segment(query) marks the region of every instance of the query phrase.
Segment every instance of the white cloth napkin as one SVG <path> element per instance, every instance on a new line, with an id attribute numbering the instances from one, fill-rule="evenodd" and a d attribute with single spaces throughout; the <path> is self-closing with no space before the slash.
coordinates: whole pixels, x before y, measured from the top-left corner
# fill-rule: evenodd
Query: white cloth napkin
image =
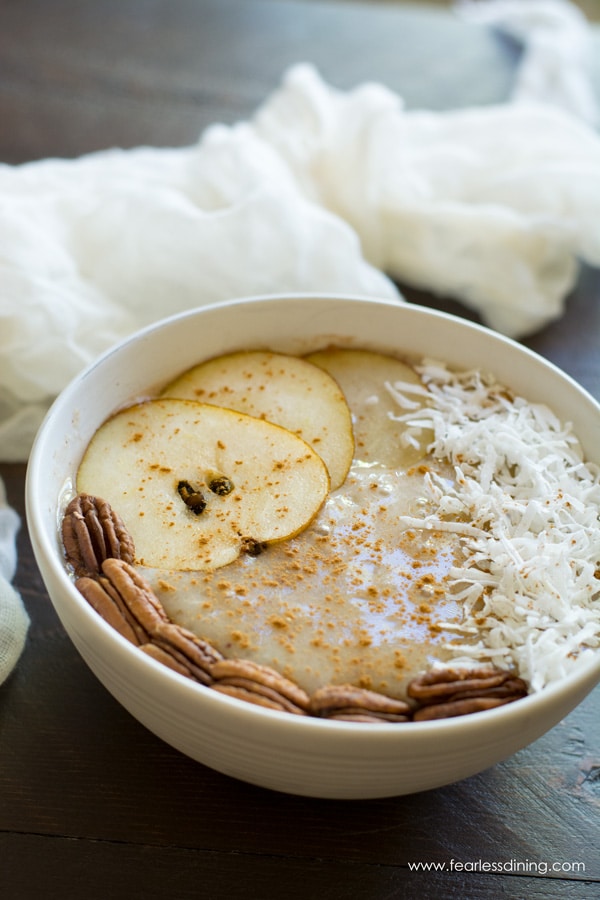
<path id="1" fill-rule="evenodd" d="M 491 327 L 517 338 L 562 315 L 566 296 L 574 284 L 579 260 L 600 265 L 600 136 L 574 116 L 547 104 L 519 103 L 439 113 L 404 110 L 399 98 L 380 85 L 364 85 L 346 95 L 326 85 L 312 67 L 300 66 L 287 73 L 282 86 L 258 112 L 252 123 L 229 130 L 210 131 L 207 138 L 227 144 L 231 137 L 257 136 L 285 162 L 303 196 L 331 211 L 353 227 L 368 261 L 398 280 L 458 298 L 476 309 Z"/>
<path id="2" fill-rule="evenodd" d="M 236 296 L 287 291 L 345 292 L 403 300 L 391 278 L 460 299 L 478 311 L 490 326 L 518 338 L 561 316 L 567 295 L 576 281 L 579 262 L 600 265 L 600 138 L 589 123 L 593 119 L 592 94 L 583 90 L 587 30 L 579 20 L 568 27 L 555 24 L 571 14 L 570 4 L 545 0 L 492 1 L 486 4 L 460 4 L 462 14 L 509 31 L 525 44 L 524 71 L 517 102 L 443 113 L 406 110 L 401 98 L 380 84 L 363 84 L 348 93 L 333 89 L 309 63 L 294 66 L 251 120 L 229 127 L 214 124 L 191 148 L 107 150 L 73 160 L 50 159 L 19 166 L 0 165 L 0 460 L 26 460 L 35 433 L 51 400 L 80 369 L 117 341 L 149 322 L 182 310 Z M 554 81 L 555 104 L 547 82 Z M 549 53 L 558 63 L 551 72 Z"/>
<path id="3" fill-rule="evenodd" d="M 18 515 L 6 504 L 3 484 L 0 480 L 0 685 L 4 682 L 14 667 L 24 647 L 29 624 L 29 619 L 19 595 L 10 584 L 16 569 L 16 558 L 15 537 L 20 524 Z"/>
<path id="4" fill-rule="evenodd" d="M 454 8 L 467 21 L 497 28 L 523 45 L 523 58 L 517 72 L 511 98 L 513 102 L 534 100 L 558 106 L 576 115 L 591 125 L 600 124 L 600 109 L 590 81 L 593 51 L 591 32 L 583 12 L 576 6 L 566 0 L 487 0 L 483 3 L 476 0 L 458 0 Z"/>
<path id="5" fill-rule="evenodd" d="M 458 298 L 478 310 L 490 326 L 516 337 L 530 332 L 561 315 L 566 297 L 576 280 L 579 259 L 600 265 L 600 137 L 586 123 L 549 105 L 510 104 L 442 113 L 403 110 L 401 99 L 381 85 L 369 84 L 344 94 L 327 85 L 311 65 L 295 66 L 250 122 L 209 128 L 196 145 L 180 149 L 109 150 L 72 160 L 47 160 L 16 167 L 0 166 L 0 300 L 2 369 L 0 379 L 0 458 L 24 459 L 47 404 L 86 363 L 133 330 L 164 315 L 232 296 L 297 290 L 338 291 L 401 298 L 385 272 L 400 280 Z"/>

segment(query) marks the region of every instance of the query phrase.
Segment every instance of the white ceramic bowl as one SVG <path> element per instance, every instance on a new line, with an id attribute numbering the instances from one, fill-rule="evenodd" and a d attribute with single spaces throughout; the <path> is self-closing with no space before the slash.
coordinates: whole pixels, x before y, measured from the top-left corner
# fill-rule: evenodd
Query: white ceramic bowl
<path id="1" fill-rule="evenodd" d="M 548 402 L 563 419 L 572 420 L 589 457 L 600 463 L 600 406 L 569 377 L 520 345 L 466 321 L 414 306 L 346 297 L 290 295 L 276 298 L 253 298 L 195 310 L 149 327 L 107 353 L 72 382 L 53 405 L 40 430 L 30 457 L 27 481 L 27 517 L 35 555 L 51 599 L 68 634 L 95 675 L 131 714 L 166 742 L 209 767 L 251 783 L 286 792 L 326 798 L 370 798 L 406 794 L 447 784 L 481 771 L 533 742 L 570 712 L 600 680 L 600 654 L 588 666 L 539 693 L 503 707 L 464 717 L 423 723 L 364 725 L 293 716 L 256 707 L 207 689 L 156 663 L 114 632 L 81 597 L 66 573 L 58 539 L 59 497 L 76 470 L 83 451 L 98 426 L 117 407 L 160 386 L 201 359 L 244 347 L 303 353 L 333 341 L 382 351 L 434 356 L 462 368 L 479 367 L 494 371 L 499 379 L 532 400 Z"/>

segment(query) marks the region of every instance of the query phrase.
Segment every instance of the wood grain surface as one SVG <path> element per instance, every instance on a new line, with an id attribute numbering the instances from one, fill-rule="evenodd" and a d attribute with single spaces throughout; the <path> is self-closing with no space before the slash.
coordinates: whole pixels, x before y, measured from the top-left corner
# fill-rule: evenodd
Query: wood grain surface
<path id="1" fill-rule="evenodd" d="M 378 900 L 386 898 L 600 898 L 600 725 L 598 689 L 550 733 L 508 760 L 459 784 L 402 798 L 367 801 L 323 801 L 277 794 L 230 779 L 191 761 L 146 731 L 104 690 L 78 656 L 55 615 L 37 569 L 24 523 L 19 535 L 19 566 L 16 581 L 32 620 L 26 649 L 15 671 L 0 689 L 0 896 L 7 900 L 139 898 L 284 900 Z M 286 66 L 305 59 L 315 63 L 329 82 L 346 89 L 366 80 L 379 80 L 400 93 L 409 107 L 439 109 L 497 102 L 507 97 L 519 56 L 517 47 L 428 6 L 253 0 L 4 0 L 0 4 L 0 161 L 15 164 L 52 156 L 70 157 L 112 146 L 178 146 L 195 141 L 206 125 L 248 117 L 277 84 Z M 600 399 L 600 276 L 584 269 L 563 318 L 527 341 L 529 346 L 556 362 Z M 24 517 L 25 465 L 0 465 L 9 501 Z M 407 289 L 409 299 L 470 316 L 459 304 Z M 503 873 L 476 871 L 477 861 L 513 866 Z M 430 864 L 430 871 L 413 871 L 415 861 Z M 451 860 L 463 863 L 463 871 L 450 871 Z M 560 870 L 543 872 L 543 863 Z"/>

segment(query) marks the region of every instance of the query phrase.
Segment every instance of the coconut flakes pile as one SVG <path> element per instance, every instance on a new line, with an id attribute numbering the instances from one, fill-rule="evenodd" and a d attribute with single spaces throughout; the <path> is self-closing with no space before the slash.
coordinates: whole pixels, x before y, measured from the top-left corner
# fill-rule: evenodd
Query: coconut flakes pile
<path id="1" fill-rule="evenodd" d="M 425 387 L 402 383 L 385 385 L 402 410 L 396 418 L 418 433 L 421 428 L 432 428 L 434 437 L 430 450 L 434 457 L 448 461 L 454 469 L 454 483 L 431 471 L 426 476 L 427 487 L 439 510 L 426 518 L 403 517 L 404 527 L 458 532 L 462 537 L 464 561 L 450 571 L 453 595 L 465 610 L 462 623 L 439 623 L 457 632 L 458 642 L 447 647 L 455 656 L 452 665 L 489 660 L 502 667 L 516 669 L 535 692 L 587 660 L 600 645 L 600 469 L 583 460 L 580 446 L 569 425 L 561 423 L 549 408 L 511 395 L 508 390 L 480 371 L 451 372 L 442 363 L 426 360 L 417 368 Z M 412 396 L 429 397 L 430 406 L 415 411 Z"/>

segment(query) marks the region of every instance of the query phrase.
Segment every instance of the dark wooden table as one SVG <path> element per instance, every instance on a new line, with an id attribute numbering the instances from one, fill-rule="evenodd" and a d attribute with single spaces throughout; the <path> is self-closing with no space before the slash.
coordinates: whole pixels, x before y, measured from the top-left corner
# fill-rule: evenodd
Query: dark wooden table
<path id="1" fill-rule="evenodd" d="M 33 621 L 26 649 L 14 673 L 0 689 L 0 897 L 10 900 L 113 900 L 117 898 L 229 898 L 307 900 L 402 898 L 599 898 L 600 726 L 598 690 L 549 734 L 502 764 L 457 784 L 408 797 L 360 802 L 324 801 L 282 795 L 241 783 L 200 766 L 161 742 L 130 717 L 97 682 L 71 646 L 48 600 L 23 526 L 20 535 L 17 584 Z M 512 43 L 460 23 L 449 14 L 417 6 L 247 0 L 0 0 L 0 160 L 13 164 L 53 155 L 69 157 L 110 146 L 191 144 L 209 123 L 247 118 L 276 86 L 286 66 L 305 59 L 314 62 L 328 81 L 343 89 L 368 79 L 379 80 L 403 95 L 409 107 L 448 108 L 505 100 L 520 54 Z M 600 396 L 600 275 L 585 269 L 563 319 L 526 342 Z M 23 516 L 24 465 L 0 465 L 10 502 Z M 407 291 L 409 298 L 467 315 L 460 305 Z M 476 871 L 486 862 L 506 864 L 504 873 Z M 414 862 L 428 863 L 430 871 L 414 871 Z"/>

